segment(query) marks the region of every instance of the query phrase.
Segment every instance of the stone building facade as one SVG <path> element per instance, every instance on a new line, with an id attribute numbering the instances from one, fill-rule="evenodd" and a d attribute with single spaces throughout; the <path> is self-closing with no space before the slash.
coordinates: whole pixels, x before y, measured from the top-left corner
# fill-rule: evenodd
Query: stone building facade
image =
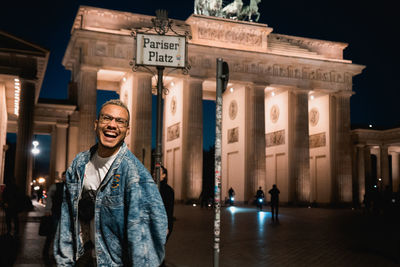
<path id="1" fill-rule="evenodd" d="M 281 190 L 281 202 L 298 204 L 314 202 L 324 204 L 352 202 L 354 197 L 354 175 L 352 142 L 350 128 L 350 101 L 353 77 L 361 73 L 364 67 L 342 57 L 347 44 L 279 34 L 267 25 L 192 14 L 186 21 L 172 20 L 177 33 L 189 32 L 192 38 L 188 40 L 188 62 L 191 67 L 187 74 L 167 70 L 163 82 L 168 91 L 164 96 L 163 141 L 163 161 L 170 174 L 169 184 L 174 187 L 177 200 L 198 199 L 202 189 L 202 178 L 203 121 L 202 100 L 215 100 L 216 74 L 216 59 L 220 57 L 229 64 L 230 76 L 228 87 L 223 95 L 222 156 L 222 198 L 226 197 L 229 188 L 234 187 L 238 202 L 250 202 L 259 186 L 266 190 L 276 183 Z M 52 135 L 52 157 L 51 178 L 68 165 L 77 153 L 90 147 L 95 141 L 93 122 L 96 118 L 96 93 L 98 89 L 116 91 L 131 111 L 131 131 L 125 142 L 131 150 L 149 169 L 151 158 L 151 109 L 152 93 L 156 83 L 156 76 L 142 67 L 133 72 L 130 63 L 134 57 L 135 45 L 131 32 L 149 30 L 152 26 L 152 16 L 81 6 L 75 19 L 71 32 L 71 36 L 63 61 L 65 68 L 71 71 L 71 82 L 69 88 L 69 103 L 58 109 L 56 104 L 44 103 L 35 106 L 47 114 L 59 111 L 59 117 L 48 116 L 49 123 L 42 123 Z"/>

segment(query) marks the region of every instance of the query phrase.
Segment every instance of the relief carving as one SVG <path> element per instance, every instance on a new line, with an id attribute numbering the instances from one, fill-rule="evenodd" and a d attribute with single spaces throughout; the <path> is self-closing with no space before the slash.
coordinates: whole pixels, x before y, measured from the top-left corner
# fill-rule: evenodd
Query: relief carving
<path id="1" fill-rule="evenodd" d="M 177 123 L 172 125 L 167 128 L 167 142 L 172 141 L 178 138 L 179 138 L 180 134 L 180 123 Z"/>
<path id="2" fill-rule="evenodd" d="M 309 147 L 312 148 L 322 147 L 326 146 L 326 136 L 325 132 L 321 133 L 312 135 L 309 136 Z"/>
<path id="3" fill-rule="evenodd" d="M 222 26 L 215 23 L 210 23 L 204 22 L 198 24 L 198 38 L 201 39 L 232 43 L 239 44 L 255 46 L 262 46 L 262 32 L 255 30 L 249 30 L 233 28 L 227 28 Z"/>
<path id="4" fill-rule="evenodd" d="M 271 147 L 285 144 L 285 130 L 281 130 L 277 131 L 269 133 L 266 134 L 266 147 Z"/>
<path id="5" fill-rule="evenodd" d="M 238 61 L 228 62 L 233 73 L 241 73 L 256 74 L 260 75 L 265 74 L 270 76 L 294 78 L 294 79 L 313 80 L 335 83 L 339 83 L 352 84 L 352 78 L 351 74 L 319 69 L 312 69 L 309 67 L 303 67 L 299 66 L 295 67 L 291 65 L 272 64 L 268 64 L 260 62 L 257 63 L 244 61 Z M 192 56 L 188 59 L 192 67 L 208 68 L 213 68 L 213 60 L 203 56 Z"/>
<path id="6" fill-rule="evenodd" d="M 236 128 L 228 129 L 228 137 L 227 135 L 228 144 L 238 142 L 239 138 L 239 129 L 237 126 Z"/>

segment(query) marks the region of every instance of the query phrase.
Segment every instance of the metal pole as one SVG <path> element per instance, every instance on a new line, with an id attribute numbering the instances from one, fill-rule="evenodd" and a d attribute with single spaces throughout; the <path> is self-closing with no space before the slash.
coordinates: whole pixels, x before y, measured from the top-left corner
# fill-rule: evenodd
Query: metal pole
<path id="1" fill-rule="evenodd" d="M 220 240 L 220 223 L 221 189 L 221 150 L 222 136 L 221 132 L 222 124 L 222 89 L 223 85 L 222 80 L 223 61 L 220 57 L 217 60 L 217 71 L 216 78 L 217 82 L 216 86 L 216 128 L 215 151 L 215 176 L 214 199 L 214 263 L 213 267 L 219 267 Z"/>
<path id="2" fill-rule="evenodd" d="M 162 120 L 161 122 L 162 114 L 162 101 L 163 79 L 163 73 L 164 67 L 158 66 L 157 69 L 158 73 L 157 92 L 157 113 L 156 142 L 156 148 L 154 156 L 155 156 L 156 179 L 157 186 L 159 187 L 160 183 L 160 168 L 161 164 L 162 146 Z"/>

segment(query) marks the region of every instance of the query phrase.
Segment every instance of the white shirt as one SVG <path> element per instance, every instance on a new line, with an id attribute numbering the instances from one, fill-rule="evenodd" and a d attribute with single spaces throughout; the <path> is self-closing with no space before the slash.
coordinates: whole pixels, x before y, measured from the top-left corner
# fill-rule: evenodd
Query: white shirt
<path id="1" fill-rule="evenodd" d="M 103 158 L 99 156 L 97 152 L 95 153 L 85 167 L 85 171 L 83 183 L 83 190 L 97 190 L 105 177 L 115 159 L 119 152 L 119 151 L 113 155 L 109 157 Z M 90 240 L 95 244 L 95 232 L 94 217 L 89 223 L 85 223 L 81 221 L 81 228 L 80 237 L 83 245 Z M 96 253 L 93 251 L 94 255 Z"/>

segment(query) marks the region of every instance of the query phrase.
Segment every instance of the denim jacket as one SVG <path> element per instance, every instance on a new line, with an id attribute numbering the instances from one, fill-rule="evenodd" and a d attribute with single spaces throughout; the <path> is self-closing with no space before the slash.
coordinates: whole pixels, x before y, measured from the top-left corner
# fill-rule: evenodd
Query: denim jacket
<path id="1" fill-rule="evenodd" d="M 96 195 L 94 219 L 95 229 L 95 249 L 97 266 L 147 266 L 151 267 L 160 265 L 164 257 L 167 228 L 168 224 L 164 206 L 157 187 L 149 173 L 137 158 L 132 154 L 124 143 L 105 177 L 100 185 Z M 84 251 L 83 245 L 79 237 L 80 225 L 78 218 L 78 203 L 82 189 L 85 166 L 97 149 L 97 144 L 89 150 L 78 154 L 67 171 L 60 221 L 54 243 L 54 254 L 58 266 L 74 266 L 79 257 L 83 255 Z"/>

